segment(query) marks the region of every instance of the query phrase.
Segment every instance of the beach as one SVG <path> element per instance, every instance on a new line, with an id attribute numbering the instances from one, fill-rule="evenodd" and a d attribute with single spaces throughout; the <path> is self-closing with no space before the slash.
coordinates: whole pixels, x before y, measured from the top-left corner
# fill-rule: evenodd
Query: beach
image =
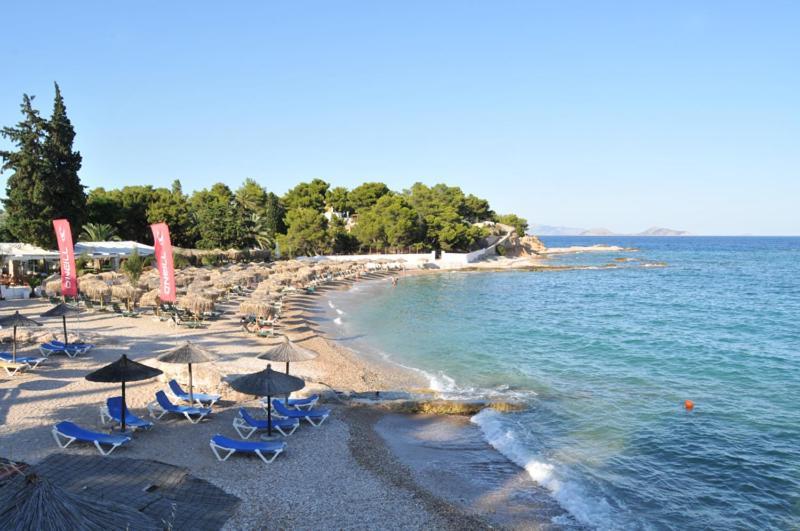
<path id="1" fill-rule="evenodd" d="M 216 374 L 231 375 L 263 370 L 265 362 L 253 357 L 282 339 L 262 339 L 242 332 L 234 300 L 217 305 L 224 315 L 204 329 L 183 329 L 148 317 L 128 318 L 107 312 L 88 312 L 68 321 L 70 332 L 98 345 L 90 354 L 72 359 L 54 354 L 35 371 L 0 381 L 0 456 L 33 465 L 54 452 L 96 455 L 94 447 L 76 444 L 65 450 L 58 449 L 49 431 L 56 422 L 68 419 L 91 430 L 103 431 L 98 410 L 108 396 L 119 395 L 119 385 L 87 382 L 83 376 L 125 354 L 136 361 L 174 370 L 154 361 L 155 353 L 187 339 L 212 350 L 221 357 L 212 367 L 195 366 L 195 383 L 206 391 L 222 390 L 224 397 L 208 420 L 195 425 L 176 418 L 157 421 L 153 431 L 136 435 L 133 442 L 110 456 L 154 460 L 179 466 L 241 498 L 241 503 L 226 525 L 226 529 L 281 528 L 307 529 L 336 528 L 460 529 L 498 526 L 525 528 L 551 528 L 550 518 L 563 511 L 515 466 L 480 439 L 477 429 L 462 418 L 398 416 L 377 408 L 349 406 L 334 398 L 324 402 L 334 413 L 319 429 L 305 425 L 287 440 L 288 450 L 270 465 L 237 456 L 223 463 L 216 461 L 207 444 L 216 432 L 235 437 L 231 424 L 239 406 L 256 407 L 256 403 L 236 403 L 229 398 L 248 399 L 221 388 L 208 388 Z M 319 332 L 317 320 L 326 301 L 325 291 L 346 289 L 350 282 L 340 281 L 318 288 L 315 294 L 292 295 L 286 299 L 282 320 L 290 324 L 283 329 L 290 339 L 320 355 L 314 361 L 292 364 L 291 371 L 308 382 L 307 392 L 330 393 L 331 388 L 344 393 L 424 389 L 429 383 L 417 372 L 363 357 Z M 437 488 L 437 468 L 409 457 L 435 425 L 451 431 L 437 433 L 466 434 L 482 455 L 491 452 L 496 463 L 503 463 L 519 483 L 515 491 L 529 489 L 538 501 L 537 512 L 514 515 L 497 509 L 503 495 L 469 488 L 468 494 Z M 143 418 L 155 392 L 166 387 L 165 378 L 127 385 L 127 403 L 131 410 Z M 50 306 L 45 300 L 0 302 L 4 314 L 15 310 L 45 323 L 37 336 L 51 332 L 57 338 L 61 323 L 37 318 Z M 383 273 L 363 275 L 362 281 L 389 282 Z M 18 354 L 38 355 L 35 345 L 25 344 Z M 442 479 L 453 479 L 444 463 L 438 470 Z"/>

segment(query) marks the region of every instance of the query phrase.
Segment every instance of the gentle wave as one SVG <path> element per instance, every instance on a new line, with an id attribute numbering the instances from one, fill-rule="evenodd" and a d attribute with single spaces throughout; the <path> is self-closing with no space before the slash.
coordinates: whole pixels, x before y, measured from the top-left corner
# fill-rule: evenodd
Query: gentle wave
<path id="1" fill-rule="evenodd" d="M 471 422 L 479 426 L 490 445 L 518 466 L 522 467 L 535 482 L 546 488 L 559 503 L 565 509 L 581 523 L 600 529 L 612 529 L 614 526 L 611 508 L 606 500 L 590 496 L 584 487 L 573 480 L 564 480 L 559 473 L 559 468 L 564 466 L 552 463 L 531 451 L 518 437 L 505 421 L 504 414 L 488 408 L 471 417 Z"/>

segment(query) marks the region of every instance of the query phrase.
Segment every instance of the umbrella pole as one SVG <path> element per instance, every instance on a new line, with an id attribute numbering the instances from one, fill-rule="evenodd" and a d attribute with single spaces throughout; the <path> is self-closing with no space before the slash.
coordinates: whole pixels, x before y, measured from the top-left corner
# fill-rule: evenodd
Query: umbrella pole
<path id="1" fill-rule="evenodd" d="M 126 430 L 126 422 L 125 424 L 126 416 L 126 388 L 124 380 L 122 383 L 122 394 L 121 417 L 121 432 L 124 434 Z"/>
<path id="2" fill-rule="evenodd" d="M 271 402 L 271 396 L 267 394 L 268 404 L 267 412 L 268 420 L 268 437 L 272 437 L 272 432 L 271 411 L 272 407 Z"/>
<path id="3" fill-rule="evenodd" d="M 289 398 L 290 394 L 287 394 L 285 397 L 285 404 L 288 409 L 289 406 Z M 286 375 L 289 375 L 289 366 L 290 362 L 288 361 L 286 361 Z"/>
<path id="4" fill-rule="evenodd" d="M 63 328 L 65 341 L 64 340 L 65 346 L 68 344 L 67 330 L 66 323 L 66 316 L 64 315 L 62 315 Z"/>
<path id="5" fill-rule="evenodd" d="M 190 406 L 194 406 L 193 389 L 193 384 L 192 365 L 190 362 L 188 365 L 189 385 Z"/>
<path id="6" fill-rule="evenodd" d="M 16 334 L 17 328 L 15 325 L 13 328 L 13 351 L 12 360 L 15 364 L 16 362 L 16 357 L 17 347 Z"/>

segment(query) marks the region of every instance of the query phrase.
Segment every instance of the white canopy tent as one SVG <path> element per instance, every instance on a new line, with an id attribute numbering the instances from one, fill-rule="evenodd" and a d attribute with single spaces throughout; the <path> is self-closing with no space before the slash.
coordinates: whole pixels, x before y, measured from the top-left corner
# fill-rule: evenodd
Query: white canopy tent
<path id="1" fill-rule="evenodd" d="M 136 248 L 140 256 L 150 256 L 154 254 L 154 247 L 133 241 L 102 241 L 100 242 L 79 242 L 75 244 L 74 251 L 76 256 L 87 255 L 96 260 L 108 259 L 112 260 L 114 270 L 118 269 L 121 259 L 125 259 L 133 253 L 133 249 Z"/>

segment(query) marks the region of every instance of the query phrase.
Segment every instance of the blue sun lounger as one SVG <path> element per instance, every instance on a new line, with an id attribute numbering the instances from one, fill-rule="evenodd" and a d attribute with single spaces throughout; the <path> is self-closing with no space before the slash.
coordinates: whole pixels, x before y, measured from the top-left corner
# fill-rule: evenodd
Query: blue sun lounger
<path id="1" fill-rule="evenodd" d="M 323 409 L 323 408 L 307 410 L 288 409 L 280 399 L 272 399 L 273 408 L 277 415 L 288 418 L 299 419 L 305 419 L 311 424 L 316 427 L 320 426 L 330 414 L 330 409 Z"/>
<path id="2" fill-rule="evenodd" d="M 52 340 L 48 343 L 57 347 L 68 348 L 72 350 L 76 350 L 82 353 L 90 350 L 95 347 L 95 345 L 82 342 L 76 342 L 68 344 L 57 340 Z"/>
<path id="3" fill-rule="evenodd" d="M 194 402 L 201 407 L 212 407 L 221 397 L 221 395 L 200 393 L 194 392 L 193 394 Z M 189 393 L 186 393 L 175 379 L 169 380 L 169 389 L 174 398 L 186 402 L 191 402 Z"/>
<path id="4" fill-rule="evenodd" d="M 249 439 L 252 434 L 258 430 L 267 430 L 270 422 L 266 419 L 256 419 L 244 408 L 239 408 L 238 416 L 233 419 L 233 426 L 242 439 Z M 301 422 L 297 419 L 283 418 L 273 418 L 271 424 L 273 429 L 285 436 L 292 435 Z"/>
<path id="5" fill-rule="evenodd" d="M 79 348 L 75 348 L 71 345 L 66 346 L 62 344 L 60 345 L 56 345 L 50 342 L 39 345 L 39 349 L 43 356 L 48 357 L 52 354 L 65 353 L 69 358 L 73 358 L 86 351 Z"/>
<path id="6" fill-rule="evenodd" d="M 271 463 L 281 453 L 286 449 L 286 442 L 280 442 L 268 441 L 258 442 L 238 441 L 216 434 L 210 441 L 210 446 L 213 452 L 219 461 L 226 461 L 234 452 L 251 453 L 255 453 L 260 459 L 266 463 Z M 220 450 L 226 452 L 223 458 L 220 454 Z M 269 460 L 264 454 L 273 454 Z"/>
<path id="7" fill-rule="evenodd" d="M 151 415 L 156 419 L 161 419 L 166 413 L 172 413 L 182 415 L 195 425 L 212 412 L 210 408 L 200 408 L 189 406 L 179 406 L 171 403 L 166 395 L 163 391 L 156 392 L 156 401 L 150 403 L 147 407 Z"/>
<path id="8" fill-rule="evenodd" d="M 314 404 L 315 406 L 319 399 L 319 394 L 314 394 L 308 397 L 295 399 L 291 398 L 287 401 L 283 402 L 291 408 L 308 410 L 313 408 Z M 267 399 L 265 398 L 260 401 L 262 406 L 265 410 L 268 406 Z"/>
<path id="9" fill-rule="evenodd" d="M 31 369 L 35 369 L 41 363 L 47 359 L 46 357 L 16 356 L 16 363 L 21 363 L 27 365 Z M 12 354 L 7 352 L 0 352 L 0 361 L 13 362 L 14 358 Z"/>
<path id="10" fill-rule="evenodd" d="M 122 413 L 122 397 L 118 396 L 106 399 L 106 405 L 100 407 L 100 412 L 101 422 L 104 424 L 110 422 L 121 425 Z M 154 425 L 153 423 L 140 418 L 133 413 L 126 406 L 125 417 L 126 428 L 130 428 L 134 430 L 139 429 L 151 429 Z"/>
<path id="11" fill-rule="evenodd" d="M 68 421 L 61 421 L 52 428 L 52 434 L 60 448 L 66 448 L 73 442 L 77 440 L 83 442 L 92 442 L 96 447 L 102 456 L 107 456 L 118 447 L 130 441 L 132 437 L 121 435 L 111 435 L 103 433 L 93 432 L 80 427 L 72 422 Z M 108 450 L 104 450 L 103 445 L 111 446 Z"/>

